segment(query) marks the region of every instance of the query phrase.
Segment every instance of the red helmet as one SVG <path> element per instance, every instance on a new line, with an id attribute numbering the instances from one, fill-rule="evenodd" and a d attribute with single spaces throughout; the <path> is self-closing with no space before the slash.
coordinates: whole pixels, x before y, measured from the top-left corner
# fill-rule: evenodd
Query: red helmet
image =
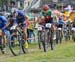
<path id="1" fill-rule="evenodd" d="M 43 8 L 44 12 L 45 11 L 49 10 L 49 6 L 48 5 L 44 5 Z"/>

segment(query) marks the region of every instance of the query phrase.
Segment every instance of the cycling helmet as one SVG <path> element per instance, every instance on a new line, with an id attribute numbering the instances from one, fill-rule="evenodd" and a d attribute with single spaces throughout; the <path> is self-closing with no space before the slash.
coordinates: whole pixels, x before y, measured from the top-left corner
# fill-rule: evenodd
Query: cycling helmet
<path id="1" fill-rule="evenodd" d="M 49 6 L 48 5 L 44 5 L 43 8 L 44 12 L 45 11 L 49 10 Z"/>
<path id="2" fill-rule="evenodd" d="M 41 19 L 44 19 L 44 16 L 41 16 Z"/>

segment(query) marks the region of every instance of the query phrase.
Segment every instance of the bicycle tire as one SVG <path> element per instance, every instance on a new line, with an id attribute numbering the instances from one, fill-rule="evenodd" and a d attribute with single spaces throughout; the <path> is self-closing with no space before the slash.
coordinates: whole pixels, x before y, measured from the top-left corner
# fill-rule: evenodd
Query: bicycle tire
<path id="1" fill-rule="evenodd" d="M 49 36 L 50 34 L 50 45 L 52 51 L 53 49 L 53 32 L 52 28 L 48 31 L 50 32 Z"/>
<path id="2" fill-rule="evenodd" d="M 72 35 L 73 36 L 73 40 L 75 43 L 75 30 Z"/>
<path id="3" fill-rule="evenodd" d="M 48 46 L 47 43 L 47 38 L 46 40 L 47 36 L 47 33 L 45 29 L 44 34 L 44 40 L 43 44 L 44 52 L 47 52 L 48 48 L 46 47 Z"/>
<path id="4" fill-rule="evenodd" d="M 38 41 L 39 49 L 42 49 L 41 42 L 41 35 L 42 35 L 40 31 L 38 31 Z"/>
<path id="5" fill-rule="evenodd" d="M 9 48 L 11 52 L 14 56 L 18 56 L 20 54 L 20 50 L 21 46 L 19 38 L 18 37 L 18 41 L 16 42 L 17 41 L 12 41 L 17 43 L 14 43 L 13 46 L 10 40 L 9 44 Z M 12 36 L 11 37 L 12 39 Z"/>
<path id="6" fill-rule="evenodd" d="M 28 53 L 28 42 L 23 39 L 25 38 L 23 38 L 25 34 L 23 32 L 19 32 L 21 40 L 20 39 L 21 45 L 21 47 L 24 54 Z M 27 42 L 27 43 L 26 44 L 26 42 Z"/>
<path id="7" fill-rule="evenodd" d="M 2 42 L 2 36 L 0 36 L 0 49 L 2 54 L 6 53 L 3 51 L 4 49 Z"/>

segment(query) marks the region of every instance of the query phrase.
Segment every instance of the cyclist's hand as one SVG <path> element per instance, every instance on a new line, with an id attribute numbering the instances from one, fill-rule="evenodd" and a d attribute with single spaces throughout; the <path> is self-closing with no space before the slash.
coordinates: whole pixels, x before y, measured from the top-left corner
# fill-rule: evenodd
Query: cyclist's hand
<path id="1" fill-rule="evenodd" d="M 19 26 L 23 24 L 21 23 L 19 23 Z"/>
<path id="2" fill-rule="evenodd" d="M 16 30 L 19 30 L 19 27 L 17 25 Z"/>
<path id="3" fill-rule="evenodd" d="M 43 16 L 40 18 L 44 20 L 46 18 Z"/>

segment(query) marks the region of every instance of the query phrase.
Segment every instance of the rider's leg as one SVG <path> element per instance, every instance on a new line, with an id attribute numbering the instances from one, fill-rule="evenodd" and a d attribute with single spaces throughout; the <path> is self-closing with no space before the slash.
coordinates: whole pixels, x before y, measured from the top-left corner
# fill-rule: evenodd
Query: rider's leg
<path id="1" fill-rule="evenodd" d="M 5 38 L 3 32 L 2 35 L 2 44 L 5 44 Z"/>
<path id="2" fill-rule="evenodd" d="M 27 28 L 23 28 L 24 35 L 24 39 L 27 40 Z"/>
<path id="3" fill-rule="evenodd" d="M 29 38 L 29 29 L 27 29 L 27 38 Z M 30 43 L 28 39 L 27 41 L 29 43 Z"/>
<path id="4" fill-rule="evenodd" d="M 28 44 L 27 39 L 28 41 L 27 36 L 27 28 L 24 28 L 23 30 L 24 34 L 25 44 L 24 43 L 26 50 L 28 48 Z"/>
<path id="5" fill-rule="evenodd" d="M 7 39 L 7 43 L 8 43 L 11 41 L 10 32 L 11 31 L 6 30 L 4 31 Z M 8 45 L 9 45 L 10 44 L 8 44 Z"/>
<path id="6" fill-rule="evenodd" d="M 6 37 L 7 36 L 3 34 L 2 37 L 2 42 L 4 48 L 6 43 L 7 42 Z"/>

